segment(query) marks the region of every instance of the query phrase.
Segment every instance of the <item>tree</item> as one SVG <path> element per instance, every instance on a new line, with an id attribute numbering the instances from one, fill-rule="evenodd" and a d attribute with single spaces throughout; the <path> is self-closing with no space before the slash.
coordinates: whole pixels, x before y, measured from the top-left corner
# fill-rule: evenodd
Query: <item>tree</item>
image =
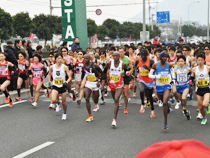
<path id="1" fill-rule="evenodd" d="M 191 36 L 195 35 L 195 32 L 196 28 L 194 26 L 190 25 L 183 25 L 182 28 L 182 34 L 183 32 L 185 36 L 193 37 Z"/>
<path id="2" fill-rule="evenodd" d="M 114 26 L 118 28 L 120 24 L 117 20 L 113 19 L 107 19 L 103 22 L 103 26 L 104 24 L 109 30 Z"/>
<path id="3" fill-rule="evenodd" d="M 126 38 L 126 36 L 127 26 L 123 24 L 120 24 L 119 27 L 119 33 L 120 43 L 121 45 L 121 40 L 122 38 Z"/>
<path id="4" fill-rule="evenodd" d="M 2 9 L 0 7 L 0 39 L 5 40 L 9 39 L 13 34 L 14 31 L 13 26 L 13 20 L 10 14 L 6 12 Z"/>
<path id="5" fill-rule="evenodd" d="M 45 46 L 47 41 L 47 40 L 51 40 L 53 36 L 53 34 L 56 34 L 56 29 L 58 25 L 56 21 L 57 17 L 58 16 L 47 15 L 42 14 L 38 15 L 35 15 L 35 16 L 33 20 L 34 26 L 35 24 L 34 30 L 33 30 L 35 34 L 36 34 L 38 38 L 46 40 L 45 41 Z"/>
<path id="6" fill-rule="evenodd" d="M 140 31 L 144 30 L 143 29 L 143 24 L 141 23 L 135 23 L 133 24 L 134 28 L 134 36 L 133 37 L 135 40 L 140 39 Z"/>
<path id="7" fill-rule="evenodd" d="M 34 26 L 32 21 L 30 17 L 29 18 L 29 14 L 28 12 L 24 13 L 25 12 L 22 12 L 18 13 L 14 16 L 13 17 L 14 34 L 14 35 L 18 35 L 22 37 L 22 38 L 26 37 L 30 37 L 29 36 L 33 28 L 33 26 Z"/>
<path id="8" fill-rule="evenodd" d="M 153 32 L 150 25 L 149 29 L 150 33 L 150 38 L 154 38 L 159 35 L 161 34 L 161 32 L 158 26 L 154 25 L 153 26 Z"/>
<path id="9" fill-rule="evenodd" d="M 109 32 L 108 36 L 112 39 L 116 39 L 117 38 L 115 37 L 119 35 L 119 31 L 117 26 L 112 26 L 112 27 L 109 31 Z"/>
<path id="10" fill-rule="evenodd" d="M 100 25 L 102 26 L 98 26 L 98 30 L 97 35 L 98 33 L 98 39 L 100 40 L 104 40 L 104 38 L 108 35 L 109 31 L 108 33 L 108 28 L 104 25 Z"/>
<path id="11" fill-rule="evenodd" d="M 134 35 L 134 27 L 132 22 L 123 22 L 122 26 L 123 25 L 125 25 L 126 29 L 126 33 L 125 31 L 126 36 L 124 37 L 129 38 L 131 34 L 132 38 Z"/>
<path id="12" fill-rule="evenodd" d="M 88 33 L 88 37 L 90 37 L 97 33 L 98 26 L 96 25 L 95 21 L 91 19 L 87 19 L 87 23 Z"/>

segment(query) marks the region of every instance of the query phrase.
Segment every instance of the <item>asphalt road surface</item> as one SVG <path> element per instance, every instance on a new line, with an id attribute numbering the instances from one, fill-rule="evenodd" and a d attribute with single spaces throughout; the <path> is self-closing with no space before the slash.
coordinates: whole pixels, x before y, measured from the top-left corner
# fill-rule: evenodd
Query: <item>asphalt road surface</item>
<path id="1" fill-rule="evenodd" d="M 196 139 L 210 145 L 209 132 L 209 123 L 204 126 L 200 124 L 201 121 L 196 120 L 197 113 L 196 100 L 188 102 L 188 108 L 191 112 L 192 120 L 188 120 L 183 115 L 181 109 L 172 111 L 168 117 L 168 123 L 169 129 L 167 132 L 163 130 L 163 114 L 162 109 L 155 105 L 156 117 L 152 119 L 149 117 L 150 113 L 150 109 L 146 109 L 144 114 L 139 114 L 140 104 L 139 93 L 136 99 L 132 99 L 128 106 L 128 114 L 123 113 L 124 100 L 121 100 L 122 106 L 119 111 L 117 121 L 117 128 L 113 129 L 111 126 L 112 119 L 113 119 L 114 107 L 113 101 L 109 93 L 108 97 L 105 98 L 106 104 L 100 107 L 98 112 L 93 113 L 94 121 L 89 123 L 86 122 L 88 115 L 85 105 L 85 101 L 83 99 L 80 106 L 79 106 L 69 98 L 67 98 L 68 107 L 67 112 L 67 121 L 61 121 L 62 111 L 57 113 L 53 110 L 48 110 L 49 102 L 49 98 L 42 96 L 38 102 L 38 106 L 35 110 L 26 99 L 21 102 L 16 104 L 11 108 L 4 105 L 0 105 L 0 125 L 1 131 L 0 144 L 0 158 L 9 158 L 13 157 L 18 158 L 22 157 L 33 158 L 65 158 L 69 157 L 76 158 L 119 158 L 129 158 L 137 155 L 140 151 L 153 144 L 164 140 L 185 139 Z M 92 110 L 94 106 L 91 99 Z"/>

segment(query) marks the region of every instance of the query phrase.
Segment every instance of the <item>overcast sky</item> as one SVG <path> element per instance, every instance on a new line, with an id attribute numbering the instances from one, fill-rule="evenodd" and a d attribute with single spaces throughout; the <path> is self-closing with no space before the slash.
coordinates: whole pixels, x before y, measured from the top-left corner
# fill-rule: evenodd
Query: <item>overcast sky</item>
<path id="1" fill-rule="evenodd" d="M 140 13 L 142 12 L 143 8 L 142 4 L 129 5 L 125 6 L 114 6 L 92 7 L 87 6 L 101 5 L 120 4 L 143 3 L 143 0 L 131 0 L 133 1 L 127 0 L 86 0 L 87 10 L 87 17 L 95 20 L 97 25 L 101 25 L 106 18 L 112 18 L 117 20 L 121 22 L 126 21 L 129 19 L 133 21 L 142 21 L 143 17 Z M 200 20 L 199 16 L 195 16 L 200 12 L 200 14 L 206 16 L 207 10 L 207 0 L 172 0 L 174 1 L 168 0 L 150 0 L 150 4 L 152 8 L 151 10 L 151 14 L 155 14 L 156 10 L 159 11 L 169 11 L 169 6 L 163 4 L 170 1 L 178 4 L 181 8 L 170 6 L 172 15 L 171 20 L 178 20 L 182 17 L 182 20 L 187 20 L 188 4 L 197 1 L 201 2 L 198 4 L 194 4 L 190 6 L 190 14 L 196 13 L 190 17 L 196 20 L 194 21 L 198 21 L 202 24 L 206 24 L 206 17 Z M 49 4 L 49 0 L 0 0 L 0 7 L 11 14 L 12 16 L 21 11 L 25 12 L 29 12 L 30 17 L 32 18 L 36 15 L 42 13 L 46 14 L 50 14 Z M 52 0 L 52 7 L 61 7 L 61 0 Z M 61 8 L 55 8 L 52 13 L 55 15 L 61 16 Z M 99 16 L 95 14 L 96 9 L 102 9 L 102 15 Z M 146 21 L 148 24 L 148 0 L 146 0 L 147 13 L 146 14 Z M 173 14 L 180 14 L 178 19 L 173 19 Z M 196 11 L 198 7 L 201 11 L 200 10 L 197 14 Z M 205 13 L 202 14 L 203 10 Z M 157 1 L 158 3 L 154 3 Z"/>

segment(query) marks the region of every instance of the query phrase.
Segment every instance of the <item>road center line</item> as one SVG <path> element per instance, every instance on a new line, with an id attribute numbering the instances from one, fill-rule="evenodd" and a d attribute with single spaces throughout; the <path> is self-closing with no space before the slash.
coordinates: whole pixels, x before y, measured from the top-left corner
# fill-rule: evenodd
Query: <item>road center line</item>
<path id="1" fill-rule="evenodd" d="M 25 102 L 28 100 L 21 100 L 23 101 L 14 102 L 13 105 Z M 9 106 L 9 104 L 5 104 L 5 105 L 0 106 L 0 108 L 3 108 Z"/>
<path id="2" fill-rule="evenodd" d="M 37 152 L 37 151 L 42 149 L 48 146 L 53 144 L 54 143 L 56 142 L 48 142 L 44 143 L 27 151 L 18 155 L 12 158 L 23 158 L 35 152 Z"/>

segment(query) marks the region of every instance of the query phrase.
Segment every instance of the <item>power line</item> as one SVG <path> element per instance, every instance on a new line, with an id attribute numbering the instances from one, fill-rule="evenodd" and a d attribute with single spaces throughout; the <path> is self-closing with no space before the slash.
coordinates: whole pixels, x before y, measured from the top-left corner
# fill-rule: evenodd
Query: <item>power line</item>
<path id="1" fill-rule="evenodd" d="M 142 3 L 130 3 L 128 4 L 114 4 L 100 5 L 86 6 L 87 7 L 104 7 L 107 6 L 105 7 L 110 6 L 110 7 L 117 6 L 124 6 L 133 5 L 144 4 Z M 159 3 L 157 2 L 149 2 L 152 3 Z"/>

